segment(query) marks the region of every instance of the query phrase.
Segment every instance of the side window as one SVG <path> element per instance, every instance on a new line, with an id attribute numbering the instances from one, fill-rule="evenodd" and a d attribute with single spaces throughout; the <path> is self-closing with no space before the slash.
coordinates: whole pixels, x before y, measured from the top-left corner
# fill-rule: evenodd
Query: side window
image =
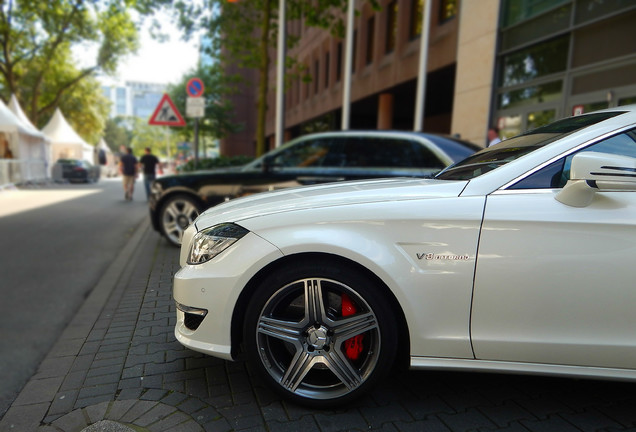
<path id="1" fill-rule="evenodd" d="M 321 166 L 329 152 L 329 139 L 315 139 L 304 141 L 290 147 L 278 153 L 272 161 L 272 166 L 285 168 L 294 167 L 314 167 Z"/>
<path id="2" fill-rule="evenodd" d="M 411 142 L 411 147 L 414 153 L 414 157 L 412 162 L 412 166 L 422 168 L 429 168 L 442 169 L 448 165 L 441 160 L 440 160 L 438 156 L 432 151 L 424 145 L 418 142 Z"/>
<path id="3" fill-rule="evenodd" d="M 367 168 L 426 168 L 430 167 L 441 168 L 445 166 L 431 151 L 417 142 L 396 138 L 349 138 L 347 145 L 347 158 L 348 166 Z"/>
<path id="4" fill-rule="evenodd" d="M 346 137 L 339 137 L 335 136 L 328 139 L 327 144 L 328 151 L 326 155 L 322 159 L 321 167 L 336 168 L 343 167 L 347 165 L 345 148 L 347 139 Z"/>
<path id="5" fill-rule="evenodd" d="M 620 155 L 636 158 L 636 128 L 625 133 L 613 136 L 597 143 L 580 150 L 556 161 L 522 180 L 510 188 L 514 190 L 525 189 L 562 188 L 569 179 L 570 168 L 572 159 L 576 153 L 590 151 Z"/>

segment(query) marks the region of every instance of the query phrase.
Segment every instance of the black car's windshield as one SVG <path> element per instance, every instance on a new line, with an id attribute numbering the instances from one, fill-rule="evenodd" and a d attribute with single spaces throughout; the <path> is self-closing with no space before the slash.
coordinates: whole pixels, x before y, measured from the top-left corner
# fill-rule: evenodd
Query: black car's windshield
<path id="1" fill-rule="evenodd" d="M 542 127 L 532 130 L 513 138 L 504 141 L 493 147 L 485 149 L 449 167 L 437 175 L 436 179 L 449 180 L 468 180 L 484 174 L 521 157 L 531 152 L 578 130 L 623 113 L 616 111 L 590 114 L 563 119 Z"/>

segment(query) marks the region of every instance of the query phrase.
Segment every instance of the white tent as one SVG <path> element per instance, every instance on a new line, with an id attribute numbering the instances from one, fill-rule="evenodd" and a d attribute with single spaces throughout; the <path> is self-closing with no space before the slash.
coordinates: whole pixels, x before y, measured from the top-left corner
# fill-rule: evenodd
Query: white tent
<path id="1" fill-rule="evenodd" d="M 14 93 L 10 100 L 8 107 L 15 116 L 19 119 L 26 130 L 34 137 L 29 148 L 29 153 L 30 165 L 34 165 L 32 171 L 37 172 L 36 177 L 41 178 L 49 177 L 51 154 L 51 144 L 49 139 L 33 125 L 22 109 Z M 44 164 L 43 173 L 42 170 L 42 160 Z"/>
<path id="2" fill-rule="evenodd" d="M 4 103 L 0 100 L 0 187 L 12 184 L 43 179 L 46 177 L 45 162 L 43 151 L 45 138 L 41 133 L 33 130 L 14 114 Z"/>
<path id="3" fill-rule="evenodd" d="M 55 112 L 53 116 L 42 131 L 51 142 L 51 152 L 52 156 L 51 160 L 54 162 L 61 158 L 68 158 L 85 160 L 94 164 L 94 154 L 95 148 L 84 141 L 75 131 L 66 120 L 59 108 Z"/>

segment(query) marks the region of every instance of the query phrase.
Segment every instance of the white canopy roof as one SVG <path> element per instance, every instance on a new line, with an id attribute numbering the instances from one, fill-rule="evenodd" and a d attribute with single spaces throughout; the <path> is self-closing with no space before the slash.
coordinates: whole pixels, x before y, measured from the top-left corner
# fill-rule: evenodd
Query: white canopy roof
<path id="1" fill-rule="evenodd" d="M 0 99 L 0 131 L 7 132 L 17 132 L 29 135 L 31 135 L 28 126 L 23 123 Z M 38 132 L 37 135 L 41 135 Z"/>
<path id="2" fill-rule="evenodd" d="M 21 182 L 42 179 L 47 176 L 47 161 L 50 159 L 46 137 L 31 124 L 23 113 L 24 119 L 21 119 L 15 112 L 0 101 L 0 132 L 2 136 L 3 146 L 8 146 L 12 153 L 12 158 L 19 160 L 20 162 L 18 169 L 14 169 L 9 178 L 5 175 L 4 178 L 0 178 L 0 184 Z M 0 172 L 1 175 L 6 173 Z"/>
<path id="3" fill-rule="evenodd" d="M 85 142 L 74 130 L 67 121 L 59 108 L 57 108 L 54 114 L 42 131 L 53 143 L 68 144 L 76 144 L 78 145 L 92 147 Z"/>
<path id="4" fill-rule="evenodd" d="M 28 132 L 34 135 L 39 136 L 45 137 L 43 133 L 38 130 L 31 122 L 22 109 L 14 93 L 11 97 L 8 107 L 11 111 L 17 118 Z"/>
<path id="5" fill-rule="evenodd" d="M 75 131 L 66 120 L 59 108 L 57 108 L 54 114 L 42 131 L 51 141 L 53 149 L 53 161 L 62 158 L 68 158 L 83 159 L 92 163 L 94 159 L 94 147 L 86 143 Z"/>

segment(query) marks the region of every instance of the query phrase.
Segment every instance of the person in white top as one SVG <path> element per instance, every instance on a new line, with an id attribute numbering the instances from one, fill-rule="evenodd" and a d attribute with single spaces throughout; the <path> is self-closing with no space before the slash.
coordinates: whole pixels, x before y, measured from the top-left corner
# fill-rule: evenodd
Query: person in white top
<path id="1" fill-rule="evenodd" d="M 501 140 L 499 136 L 499 131 L 497 128 L 493 127 L 488 130 L 487 136 L 488 140 L 488 147 L 489 147 L 498 143 L 502 141 Z"/>

